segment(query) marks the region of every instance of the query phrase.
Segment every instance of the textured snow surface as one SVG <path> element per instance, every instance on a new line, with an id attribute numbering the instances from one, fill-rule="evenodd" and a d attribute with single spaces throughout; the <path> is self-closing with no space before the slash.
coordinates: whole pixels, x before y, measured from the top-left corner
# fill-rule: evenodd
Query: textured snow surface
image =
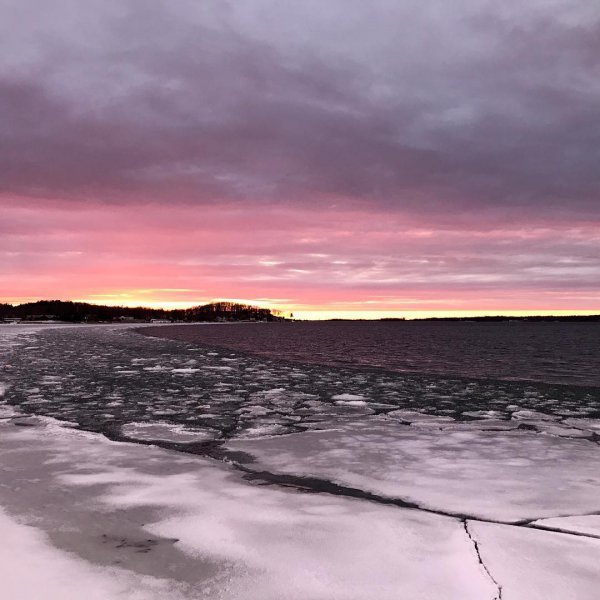
<path id="1" fill-rule="evenodd" d="M 49 544 L 44 534 L 33 527 L 17 523 L 0 510 L 0 597 L 6 600 L 101 600 L 184 600 L 185 597 L 176 591 L 177 585 L 173 582 L 146 576 L 142 577 L 117 568 L 101 568 L 87 563 L 70 554 L 58 551 Z"/>
<path id="2" fill-rule="evenodd" d="M 56 473 L 56 483 L 62 487 L 61 501 L 91 489 L 98 497 L 89 509 L 118 515 L 152 506 L 161 517 L 144 526 L 148 534 L 178 538 L 177 546 L 200 564 L 209 561 L 218 565 L 218 572 L 197 590 L 202 598 L 274 600 L 287 599 L 396 600 L 400 597 L 439 600 L 492 600 L 495 589 L 478 560 L 473 544 L 459 521 L 430 514 L 328 495 L 307 494 L 250 484 L 220 463 L 144 446 L 104 441 L 97 434 L 85 434 L 60 427 L 20 428 L 0 423 L 0 445 L 7 444 L 20 442 L 29 452 L 32 446 L 49 456 L 45 464 Z M 41 585 L 52 591 L 43 598 L 66 600 L 80 598 L 83 589 L 87 598 L 170 599 L 167 584 L 133 577 L 130 584 L 139 590 L 135 594 L 127 587 L 131 581 L 47 549 L 29 528 L 12 532 L 19 545 L 15 551 L 2 543 L 3 551 L 16 567 L 11 589 L 18 589 L 19 582 L 40 565 L 40 578 L 27 594 L 7 596 L 14 599 L 36 600 Z"/>
<path id="3" fill-rule="evenodd" d="M 598 539 L 579 536 L 599 536 L 599 399 L 593 389 L 514 382 L 486 382 L 294 365 L 139 336 L 123 327 L 82 327 L 36 334 L 53 326 L 15 326 L 0 327 L 0 503 L 0 596 L 1 600 L 114 600 L 238 599 L 243 600 L 482 600 L 503 599 L 586 600 L 599 597 Z M 194 451 L 219 448 L 220 440 L 227 439 L 225 449 L 246 452 L 226 455 L 251 470 L 319 478 L 382 496 L 410 501 L 441 515 L 327 493 L 304 493 L 280 485 L 246 481 L 234 465 L 142 444 L 112 442 L 98 434 L 72 428 L 76 425 L 112 436 Z M 537 519 L 531 528 L 476 522 L 471 517 L 508 522 Z M 468 515 L 468 525 L 450 515 Z"/>
<path id="4" fill-rule="evenodd" d="M 541 435 L 526 431 L 482 431 L 482 422 L 460 423 L 460 430 L 402 425 L 384 418 L 374 418 L 351 423 L 338 424 L 335 430 L 300 433 L 272 439 L 228 442 L 228 447 L 251 454 L 257 460 L 249 467 L 258 470 L 317 477 L 392 498 L 407 500 L 432 509 L 494 520 L 511 521 L 597 511 L 599 507 L 600 471 L 598 467 L 599 447 L 592 442 Z"/>
<path id="5" fill-rule="evenodd" d="M 600 581 L 600 540 L 525 528 L 469 521 L 469 530 L 478 543 L 479 551 L 483 561 L 492 575 L 502 586 L 502 600 L 595 600 L 599 599 Z"/>

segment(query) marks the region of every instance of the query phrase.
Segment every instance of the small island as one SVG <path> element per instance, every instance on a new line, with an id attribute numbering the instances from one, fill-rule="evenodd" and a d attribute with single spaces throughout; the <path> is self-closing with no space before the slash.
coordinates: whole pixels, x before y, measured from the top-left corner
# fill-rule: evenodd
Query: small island
<path id="1" fill-rule="evenodd" d="M 215 302 L 186 309 L 158 309 L 146 307 L 131 307 L 98 305 L 89 303 L 55 300 L 44 300 L 17 305 L 0 304 L 0 322 L 51 322 L 55 321 L 75 323 L 158 322 L 221 322 L 242 321 L 269 322 L 285 320 L 281 313 L 270 309 L 233 302 Z"/>

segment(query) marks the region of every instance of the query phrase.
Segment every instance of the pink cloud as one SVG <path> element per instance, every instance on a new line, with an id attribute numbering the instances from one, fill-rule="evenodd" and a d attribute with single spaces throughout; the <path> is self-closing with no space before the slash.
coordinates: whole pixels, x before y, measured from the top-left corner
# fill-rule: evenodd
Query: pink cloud
<path id="1" fill-rule="evenodd" d="M 0 295 L 5 301 L 47 297 L 150 302 L 186 302 L 191 304 L 216 298 L 277 299 L 281 305 L 293 308 L 327 308 L 331 310 L 550 310 L 554 309 L 597 310 L 600 298 L 596 283 L 600 278 L 600 269 L 596 257 L 599 236 L 596 224 L 506 228 L 478 231 L 468 228 L 431 229 L 425 217 L 422 222 L 383 212 L 326 207 L 319 209 L 230 204 L 215 207 L 171 206 L 157 205 L 51 204 L 31 207 L 23 198 L 17 203 L 4 202 L 0 254 Z"/>

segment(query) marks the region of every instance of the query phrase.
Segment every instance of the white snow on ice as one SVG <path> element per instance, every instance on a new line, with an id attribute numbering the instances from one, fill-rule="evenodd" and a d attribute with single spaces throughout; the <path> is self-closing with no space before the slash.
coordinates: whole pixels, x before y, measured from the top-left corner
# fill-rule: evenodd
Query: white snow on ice
<path id="1" fill-rule="evenodd" d="M 431 509 L 503 521 L 513 521 L 595 511 L 599 508 L 598 490 L 600 485 L 599 446 L 590 442 L 536 434 L 528 431 L 483 431 L 477 428 L 485 421 L 458 429 L 418 428 L 399 424 L 383 418 L 373 418 L 349 423 L 337 422 L 335 431 L 312 431 L 268 439 L 229 441 L 227 447 L 251 454 L 256 458 L 253 469 L 289 474 L 317 477 L 389 497 L 411 501 Z"/>
<path id="2" fill-rule="evenodd" d="M 192 557 L 217 562 L 225 575 L 216 586 L 206 581 L 207 598 L 250 600 L 301 600 L 312 599 L 335 600 L 396 600 L 400 597 L 439 600 L 492 600 L 495 589 L 478 561 L 474 548 L 459 521 L 439 516 L 327 495 L 309 494 L 250 484 L 220 463 L 154 448 L 108 442 L 96 435 L 58 428 L 12 428 L 3 424 L 0 440 L 17 440 L 53 457 L 48 465 L 59 470 L 58 483 L 75 495 L 80 486 L 98 491 L 97 510 L 117 512 L 121 508 L 153 506 L 160 510 L 161 519 L 144 527 L 153 534 L 179 539 L 178 547 Z M 39 581 L 50 590 L 70 589 L 86 592 L 86 598 L 109 600 L 122 597 L 131 600 L 147 598 L 119 591 L 125 583 L 107 572 L 105 581 L 93 581 L 85 563 L 68 568 L 55 564 L 49 554 L 42 554 L 42 562 L 48 566 L 48 574 L 42 569 Z M 24 564 L 22 576 L 35 570 L 24 555 L 15 556 L 15 562 Z M 44 595 L 53 600 L 72 600 L 70 595 Z M 171 598 L 159 588 L 151 599 Z M 39 600 L 35 595 L 13 595 L 20 600 Z"/>
<path id="3" fill-rule="evenodd" d="M 123 569 L 94 566 L 68 553 L 60 551 L 52 547 L 42 532 L 30 526 L 21 524 L 10 518 L 0 508 L 0 591 L 2 599 L 11 600 L 102 600 L 185 600 L 185 596 L 177 591 L 177 582 L 134 574 Z"/>
<path id="4" fill-rule="evenodd" d="M 480 555 L 492 575 L 502 586 L 502 600 L 597 600 L 599 596 L 600 582 L 600 540 L 519 527 L 469 521 L 468 526 L 471 533 L 478 543 Z"/>

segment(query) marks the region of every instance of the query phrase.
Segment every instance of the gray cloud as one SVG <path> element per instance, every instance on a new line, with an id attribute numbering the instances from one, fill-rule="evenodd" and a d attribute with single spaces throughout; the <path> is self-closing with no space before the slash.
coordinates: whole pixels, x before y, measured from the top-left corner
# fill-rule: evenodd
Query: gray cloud
<path id="1" fill-rule="evenodd" d="M 600 214 L 600 7 L 583 0 L 484 2 L 415 2 L 343 0 L 290 2 L 260 0 L 235 2 L 89 1 L 83 6 L 77 1 L 0 0 L 0 37 L 3 47 L 0 64 L 0 193 L 94 201 L 213 202 L 223 200 L 250 200 L 263 203 L 370 202 L 380 210 L 402 210 L 436 219 L 465 218 L 597 219 Z"/>

